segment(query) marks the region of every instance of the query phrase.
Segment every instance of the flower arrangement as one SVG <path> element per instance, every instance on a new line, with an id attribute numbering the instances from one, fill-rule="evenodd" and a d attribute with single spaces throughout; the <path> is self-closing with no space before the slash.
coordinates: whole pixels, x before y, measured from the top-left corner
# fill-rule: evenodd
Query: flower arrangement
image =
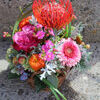
<path id="1" fill-rule="evenodd" d="M 9 34 L 8 32 L 4 32 L 4 37 L 8 36 L 12 38 L 12 43 L 11 47 L 7 50 L 7 55 L 6 57 L 9 62 L 9 66 L 11 70 L 12 76 L 17 76 L 23 81 L 27 80 L 29 84 L 33 87 L 37 87 L 37 92 L 41 89 L 45 89 L 48 87 L 52 92 L 55 96 L 57 100 L 60 100 L 59 95 L 61 96 L 63 100 L 67 100 L 64 96 L 57 88 L 61 86 L 61 85 L 65 79 L 68 73 L 72 68 L 77 67 L 84 68 L 87 64 L 89 57 L 90 53 L 86 50 L 90 48 L 90 45 L 86 45 L 83 41 L 82 43 L 82 36 L 80 33 L 82 29 L 82 25 L 80 24 L 76 26 L 75 27 L 71 25 L 72 21 L 76 19 L 70 0 L 59 0 L 59 2 L 58 2 L 54 0 L 48 1 L 50 0 L 34 0 L 32 4 L 32 10 L 27 11 L 29 12 L 24 13 L 25 10 L 26 12 L 26 8 L 22 9 L 20 15 L 14 26 L 13 30 L 12 35 Z M 30 12 L 34 12 L 32 16 L 27 16 Z"/>

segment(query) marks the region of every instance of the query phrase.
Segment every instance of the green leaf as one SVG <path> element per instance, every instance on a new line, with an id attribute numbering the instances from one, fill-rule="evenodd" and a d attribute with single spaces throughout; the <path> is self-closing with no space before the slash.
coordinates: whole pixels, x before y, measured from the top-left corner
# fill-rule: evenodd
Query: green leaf
<path id="1" fill-rule="evenodd" d="M 68 37 L 72 36 L 71 35 L 71 23 L 69 23 L 69 28 L 68 33 L 69 33 Z"/>
<path id="2" fill-rule="evenodd" d="M 81 71 L 85 71 L 85 70 L 90 68 L 90 66 L 89 61 L 87 64 L 86 60 L 87 58 L 82 57 L 80 61 L 76 66 L 76 68 L 77 68 Z"/>
<path id="3" fill-rule="evenodd" d="M 35 82 L 35 84 L 36 92 L 40 92 L 39 91 L 44 89 L 48 86 L 43 83 L 45 82 L 42 82 L 36 75 L 34 78 Z"/>
<path id="4" fill-rule="evenodd" d="M 62 97 L 62 100 L 67 100 L 65 96 L 56 88 L 55 88 L 51 82 L 46 79 L 43 79 L 42 81 L 49 86 L 49 87 L 54 95 L 55 95 L 57 100 L 59 100 L 58 97 L 54 92 L 55 91 L 57 93 Z M 51 90 L 55 90 L 53 91 Z"/>
<path id="5" fill-rule="evenodd" d="M 15 73 L 9 73 L 8 75 L 8 79 L 20 78 L 19 77 L 21 76 Z"/>
<path id="6" fill-rule="evenodd" d="M 65 37 L 66 38 L 68 38 L 68 25 L 66 25 L 65 34 L 66 32 Z"/>
<path id="7" fill-rule="evenodd" d="M 49 75 L 47 78 L 47 79 L 56 89 L 58 86 L 58 79 L 56 75 L 54 73 L 53 75 Z"/>
<path id="8" fill-rule="evenodd" d="M 23 14 L 23 11 L 21 6 L 19 6 L 19 11 L 20 9 L 21 14 Z"/>
<path id="9" fill-rule="evenodd" d="M 56 100 L 60 100 L 60 97 L 59 99 L 58 95 L 53 88 L 50 87 L 50 89 L 55 96 L 56 98 Z"/>
<path id="10" fill-rule="evenodd" d="M 66 26 L 65 33 L 66 31 L 65 37 L 67 38 L 71 36 L 71 23 L 68 24 L 70 25 L 66 25 Z"/>
<path id="11" fill-rule="evenodd" d="M 11 63 L 9 63 L 9 68 L 10 70 L 14 68 L 15 66 Z"/>

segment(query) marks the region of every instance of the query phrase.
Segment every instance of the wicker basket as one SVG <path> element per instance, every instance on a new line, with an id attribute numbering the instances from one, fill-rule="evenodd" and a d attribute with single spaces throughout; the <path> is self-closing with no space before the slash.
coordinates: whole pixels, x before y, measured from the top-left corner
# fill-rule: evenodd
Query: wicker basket
<path id="1" fill-rule="evenodd" d="M 58 88 L 61 87 L 61 86 L 65 80 L 67 76 L 71 69 L 72 68 L 68 68 L 63 71 L 57 70 L 58 74 L 59 72 L 58 81 Z M 27 81 L 29 85 L 33 88 L 35 87 L 34 80 L 34 76 L 43 72 L 40 71 L 38 72 L 32 73 L 30 77 L 29 77 Z M 49 88 L 47 88 L 43 90 L 48 91 L 49 91 Z M 66 72 L 66 73 L 65 74 L 65 72 Z"/>

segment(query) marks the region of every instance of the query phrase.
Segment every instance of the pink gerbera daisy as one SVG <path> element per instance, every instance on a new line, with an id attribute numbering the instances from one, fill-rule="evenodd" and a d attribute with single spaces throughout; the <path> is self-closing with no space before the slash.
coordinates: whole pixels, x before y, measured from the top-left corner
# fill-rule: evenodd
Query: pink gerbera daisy
<path id="1" fill-rule="evenodd" d="M 79 48 L 75 41 L 74 41 L 70 38 L 60 41 L 63 43 L 59 46 L 61 47 L 58 46 L 58 48 L 59 48 L 61 49 L 57 51 L 59 52 L 57 56 L 64 66 L 69 66 L 70 67 L 74 66 L 80 61 L 81 57 L 81 53 Z"/>

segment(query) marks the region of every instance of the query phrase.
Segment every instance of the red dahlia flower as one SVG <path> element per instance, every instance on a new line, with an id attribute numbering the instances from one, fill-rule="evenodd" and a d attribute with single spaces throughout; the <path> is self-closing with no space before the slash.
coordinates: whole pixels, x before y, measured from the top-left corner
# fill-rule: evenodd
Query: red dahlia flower
<path id="1" fill-rule="evenodd" d="M 59 3 L 54 0 L 42 0 L 44 1 L 38 0 L 34 0 L 32 8 L 33 9 L 33 13 L 38 22 L 38 23 L 42 24 L 42 25 L 50 28 L 54 28 L 59 29 L 66 25 L 67 24 L 69 24 L 72 20 L 74 15 L 72 5 L 70 1 L 70 0 L 65 1 L 67 0 L 62 1 L 64 0 L 59 0 Z"/>

